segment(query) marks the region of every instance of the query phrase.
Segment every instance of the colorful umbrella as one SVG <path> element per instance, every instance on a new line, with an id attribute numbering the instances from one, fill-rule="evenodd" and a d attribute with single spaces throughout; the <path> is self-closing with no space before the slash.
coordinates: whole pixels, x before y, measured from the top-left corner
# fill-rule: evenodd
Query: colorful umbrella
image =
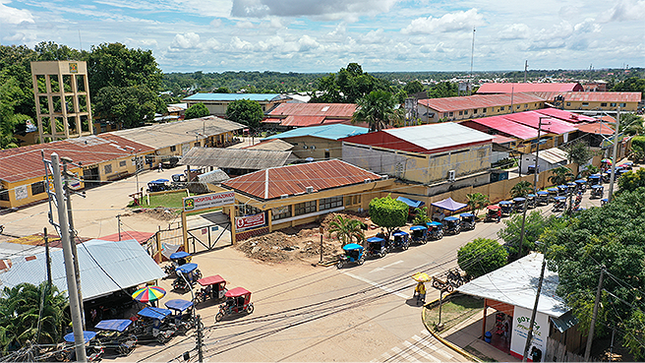
<path id="1" fill-rule="evenodd" d="M 412 276 L 413 279 L 418 282 L 427 282 L 431 280 L 432 279 L 427 273 L 423 272 L 418 272 Z"/>
<path id="2" fill-rule="evenodd" d="M 602 158 L 601 163 L 605 163 L 610 165 L 612 164 L 612 160 L 607 158 L 604 159 L 603 160 Z"/>
<path id="3" fill-rule="evenodd" d="M 150 302 L 155 301 L 165 296 L 166 292 L 164 289 L 158 286 L 147 286 L 147 287 L 140 289 L 136 291 L 132 294 L 133 299 L 142 302 Z"/>

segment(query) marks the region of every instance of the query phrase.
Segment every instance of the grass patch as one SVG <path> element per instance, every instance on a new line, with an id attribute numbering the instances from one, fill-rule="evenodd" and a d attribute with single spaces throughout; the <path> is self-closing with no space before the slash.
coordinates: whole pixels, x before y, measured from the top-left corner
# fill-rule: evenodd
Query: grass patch
<path id="1" fill-rule="evenodd" d="M 150 195 L 149 198 L 150 203 L 148 205 L 148 198 L 144 197 L 140 202 L 140 206 L 135 206 L 133 201 L 128 204 L 128 207 L 136 208 L 139 207 L 144 208 L 148 208 L 163 207 L 173 209 L 183 209 L 183 198 L 187 196 L 187 192 L 183 191 L 178 191 L 170 192 L 163 194 L 154 195 Z"/>
<path id="2" fill-rule="evenodd" d="M 441 321 L 444 326 L 443 331 L 456 325 L 478 313 L 483 309 L 483 299 L 476 298 L 468 295 L 458 295 L 443 303 Z M 434 326 L 439 322 L 439 306 L 426 310 L 425 320 Z"/>

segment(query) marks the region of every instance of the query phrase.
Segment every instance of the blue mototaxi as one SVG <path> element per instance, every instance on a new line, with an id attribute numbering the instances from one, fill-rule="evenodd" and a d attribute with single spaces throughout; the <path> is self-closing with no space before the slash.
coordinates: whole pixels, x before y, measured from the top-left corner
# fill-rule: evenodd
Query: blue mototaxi
<path id="1" fill-rule="evenodd" d="M 540 206 L 547 205 L 549 202 L 549 192 L 547 191 L 538 191 L 537 194 L 536 201 L 536 205 Z"/>
<path id="2" fill-rule="evenodd" d="M 409 238 L 409 234 L 406 232 L 397 229 L 397 230 L 393 232 L 392 236 L 393 238 L 391 243 L 393 248 L 398 248 L 402 250 L 407 250 L 409 247 L 410 243 Z"/>
<path id="3" fill-rule="evenodd" d="M 364 248 L 360 245 L 355 243 L 351 243 L 343 246 L 344 255 L 341 256 L 337 265 L 338 269 L 342 268 L 345 264 L 350 263 L 355 263 L 359 265 L 363 264 L 365 260 L 365 255 L 363 252 Z"/>
<path id="4" fill-rule="evenodd" d="M 592 174 L 587 178 L 587 182 L 589 186 L 597 185 L 602 183 L 601 176 L 600 174 Z"/>
<path id="5" fill-rule="evenodd" d="M 366 240 L 367 246 L 366 254 L 370 257 L 385 257 L 387 254 L 389 248 L 388 243 L 385 239 L 378 237 L 371 237 Z"/>
<path id="6" fill-rule="evenodd" d="M 410 227 L 411 241 L 420 244 L 425 244 L 427 243 L 428 233 L 428 228 L 425 226 L 418 225 Z"/>
<path id="7" fill-rule="evenodd" d="M 592 199 L 595 198 L 599 199 L 603 198 L 604 191 L 604 187 L 601 185 L 596 185 L 592 186 L 590 198 Z"/>
<path id="8" fill-rule="evenodd" d="M 89 331 L 83 331 L 83 339 L 86 346 L 86 356 L 88 362 L 100 361 L 104 353 L 104 348 L 98 339 L 94 340 L 97 335 L 97 332 Z M 75 343 L 74 333 L 72 332 L 64 335 L 65 346 L 57 351 L 55 355 L 56 359 L 60 361 L 77 361 L 74 343 Z"/>
<path id="9" fill-rule="evenodd" d="M 565 210 L 566 205 L 566 197 L 562 196 L 558 196 L 554 198 L 553 212 Z"/>
<path id="10" fill-rule="evenodd" d="M 509 201 L 502 201 L 498 203 L 501 209 L 502 215 L 503 216 L 510 216 L 513 206 L 513 202 Z"/>
<path id="11" fill-rule="evenodd" d="M 190 262 L 191 256 L 190 254 L 184 251 L 179 251 L 171 254 L 169 258 L 170 260 L 170 264 L 164 266 L 164 271 L 168 277 L 174 277 L 178 267 Z"/>
<path id="12" fill-rule="evenodd" d="M 201 271 L 197 267 L 199 266 L 195 263 L 188 263 L 181 266 L 176 269 L 176 273 L 178 277 L 173 281 L 173 289 L 178 290 L 187 290 L 198 280 L 202 277 Z M 188 284 L 185 284 L 187 280 Z"/>
<path id="13" fill-rule="evenodd" d="M 526 202 L 526 198 L 520 197 L 515 197 L 517 198 L 513 198 L 513 208 L 515 212 L 522 212 Z"/>
<path id="14" fill-rule="evenodd" d="M 553 201 L 552 202 L 556 199 L 553 199 L 558 196 L 559 190 L 557 187 L 552 187 L 547 189 L 549 201 Z"/>
<path id="15" fill-rule="evenodd" d="M 99 331 L 97 337 L 106 347 L 106 349 L 114 349 L 118 355 L 128 355 L 135 347 L 138 342 L 138 339 L 136 335 L 132 333 L 133 321 L 129 319 L 112 319 L 108 320 L 103 320 L 96 324 L 94 328 Z"/>
<path id="16" fill-rule="evenodd" d="M 577 191 L 579 191 L 583 193 L 586 191 L 587 185 L 587 181 L 583 179 L 580 179 L 575 181 Z"/>
<path id="17" fill-rule="evenodd" d="M 163 191 L 171 189 L 170 188 L 168 184 L 170 181 L 167 179 L 157 179 L 155 180 L 149 181 L 147 185 L 148 189 L 148 192 L 152 193 L 153 192 L 158 192 Z"/>
<path id="18" fill-rule="evenodd" d="M 459 234 L 461 230 L 460 221 L 461 220 L 457 217 L 453 216 L 448 216 L 450 217 L 445 217 L 443 220 L 445 223 L 444 229 L 446 234 L 450 234 L 455 235 Z"/>
<path id="19" fill-rule="evenodd" d="M 192 310 L 194 306 L 193 302 L 191 301 L 180 299 L 174 299 L 165 302 L 164 305 L 170 310 L 174 312 L 170 317 L 174 319 L 174 323 L 179 333 L 183 335 L 190 329 L 193 327 L 192 314 Z"/>
<path id="20" fill-rule="evenodd" d="M 568 194 L 573 194 L 576 190 L 578 185 L 574 182 L 568 182 L 567 184 L 568 190 Z"/>
<path id="21" fill-rule="evenodd" d="M 601 207 L 602 206 L 606 205 L 609 201 L 608 198 L 604 198 L 600 200 L 601 203 Z"/>
<path id="22" fill-rule="evenodd" d="M 558 192 L 558 196 L 567 196 L 568 194 L 569 187 L 568 186 L 563 184 L 564 185 L 559 185 L 557 186 Z"/>
<path id="23" fill-rule="evenodd" d="M 426 225 L 428 229 L 428 238 L 432 238 L 433 240 L 437 240 L 441 239 L 444 235 L 444 228 L 442 222 L 432 221 L 431 222 L 427 222 Z"/>
<path id="24" fill-rule="evenodd" d="M 151 336 L 161 343 L 164 344 L 170 340 L 177 330 L 173 322 L 167 321 L 166 318 L 172 315 L 172 310 L 155 307 L 146 307 L 137 313 L 140 318 L 137 322 L 136 331 L 143 335 Z"/>
<path id="25" fill-rule="evenodd" d="M 536 199 L 537 195 L 535 194 L 528 194 L 526 198 L 527 207 L 528 209 L 532 209 L 536 207 Z"/>
<path id="26" fill-rule="evenodd" d="M 474 230 L 476 224 L 475 215 L 471 213 L 463 213 L 459 215 L 460 219 L 460 225 L 462 230 Z"/>

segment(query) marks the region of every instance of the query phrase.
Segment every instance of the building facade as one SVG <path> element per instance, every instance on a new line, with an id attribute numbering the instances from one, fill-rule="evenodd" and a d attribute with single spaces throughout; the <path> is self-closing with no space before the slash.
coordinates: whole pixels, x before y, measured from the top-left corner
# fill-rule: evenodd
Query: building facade
<path id="1" fill-rule="evenodd" d="M 181 100 L 186 103 L 188 108 L 198 103 L 203 103 L 212 115 L 220 117 L 225 117 L 228 106 L 231 102 L 244 99 L 256 101 L 261 105 L 263 112 L 268 112 L 279 104 L 284 103 L 290 100 L 289 97 L 278 94 L 240 94 L 210 93 L 198 93 Z"/>

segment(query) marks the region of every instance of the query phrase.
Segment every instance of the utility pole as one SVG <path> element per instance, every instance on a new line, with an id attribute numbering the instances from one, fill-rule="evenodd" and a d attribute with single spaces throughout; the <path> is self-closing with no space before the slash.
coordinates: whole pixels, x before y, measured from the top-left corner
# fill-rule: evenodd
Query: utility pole
<path id="1" fill-rule="evenodd" d="M 198 360 L 199 362 L 203 362 L 203 331 L 202 333 L 203 326 L 201 320 L 200 315 L 197 315 L 196 318 L 197 338 Z"/>
<path id="2" fill-rule="evenodd" d="M 121 241 L 121 223 L 120 219 L 121 215 L 120 214 L 116 216 L 117 220 L 118 234 L 118 241 Z"/>
<path id="3" fill-rule="evenodd" d="M 48 286 L 51 290 L 52 283 L 51 264 L 51 262 L 49 250 L 49 245 L 48 238 L 47 229 L 45 226 L 44 230 L 44 234 L 45 252 L 46 256 L 45 257 L 46 261 L 47 275 Z"/>
<path id="4" fill-rule="evenodd" d="M 473 72 L 474 56 L 475 36 L 476 29 L 474 26 L 473 29 L 472 45 L 471 52 L 471 60 L 470 75 L 470 79 L 468 85 L 468 95 L 471 95 L 472 91 L 472 87 L 470 83 L 472 81 L 473 77 Z"/>
<path id="5" fill-rule="evenodd" d="M 527 83 L 527 78 L 528 64 L 528 60 L 525 60 L 524 75 L 524 83 Z"/>
<path id="6" fill-rule="evenodd" d="M 51 158 L 52 174 L 58 208 L 58 220 L 60 228 L 61 240 L 64 256 L 70 308 L 75 344 L 76 359 L 80 362 L 87 362 L 85 347 L 82 319 L 79 300 L 78 291 L 74 270 L 74 265 L 71 245 L 70 232 L 68 220 L 68 215 L 63 207 L 65 200 L 61 177 L 60 159 L 57 153 L 52 153 Z"/>
<path id="7" fill-rule="evenodd" d="M 600 278 L 593 310 L 592 317 L 587 338 L 587 342 L 585 352 L 584 361 L 588 362 L 590 357 L 593 338 L 594 334 L 595 326 L 601 294 L 604 274 L 606 271 L 604 265 L 601 269 Z"/>
<path id="8" fill-rule="evenodd" d="M 618 139 L 620 123 L 620 107 L 617 107 L 617 121 L 615 127 L 613 147 L 612 154 L 612 164 L 610 178 L 608 201 L 611 202 L 613 198 L 613 190 L 615 179 L 615 170 L 617 162 L 617 151 Z"/>
<path id="9" fill-rule="evenodd" d="M 537 310 L 538 309 L 539 299 L 541 293 L 546 265 L 546 256 L 544 253 L 540 276 L 538 283 L 537 291 L 533 309 L 532 311 L 529 328 L 525 345 L 523 355 L 522 362 L 526 362 L 533 336 L 533 332 Z"/>

